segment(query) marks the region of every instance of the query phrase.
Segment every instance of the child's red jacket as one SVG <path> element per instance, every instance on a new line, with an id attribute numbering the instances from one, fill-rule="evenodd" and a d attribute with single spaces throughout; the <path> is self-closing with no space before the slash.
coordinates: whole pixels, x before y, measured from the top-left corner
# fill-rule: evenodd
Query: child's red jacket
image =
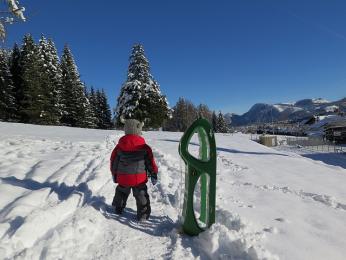
<path id="1" fill-rule="evenodd" d="M 156 164 L 153 156 L 152 149 L 146 144 L 144 139 L 140 136 L 136 135 L 126 135 L 121 137 L 118 143 L 114 149 L 111 155 L 110 162 L 110 169 L 114 179 L 119 185 L 127 187 L 134 187 L 146 183 L 148 179 L 147 174 L 158 174 L 158 168 Z"/>

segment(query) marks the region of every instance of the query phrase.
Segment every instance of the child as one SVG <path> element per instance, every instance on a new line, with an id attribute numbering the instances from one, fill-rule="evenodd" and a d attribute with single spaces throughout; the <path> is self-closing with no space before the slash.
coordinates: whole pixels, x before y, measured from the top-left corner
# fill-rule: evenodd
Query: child
<path id="1" fill-rule="evenodd" d="M 152 150 L 145 142 L 144 138 L 140 136 L 143 125 L 144 124 L 134 119 L 126 119 L 124 128 L 125 136 L 121 137 L 118 143 L 111 154 L 110 167 L 114 183 L 118 183 L 112 204 L 115 208 L 116 214 L 121 214 L 126 206 L 127 199 L 132 189 L 133 195 L 136 199 L 137 211 L 137 220 L 149 219 L 151 211 L 150 202 L 146 184 L 149 176 L 153 185 L 157 184 L 157 177 L 158 169 L 153 156 Z"/>

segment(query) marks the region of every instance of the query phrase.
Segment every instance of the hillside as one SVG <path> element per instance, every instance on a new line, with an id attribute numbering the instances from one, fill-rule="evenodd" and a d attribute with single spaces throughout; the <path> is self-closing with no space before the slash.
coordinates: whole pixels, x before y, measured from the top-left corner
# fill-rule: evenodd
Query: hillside
<path id="1" fill-rule="evenodd" d="M 300 100 L 294 103 L 279 103 L 274 105 L 261 103 L 256 104 L 251 107 L 250 110 L 242 115 L 228 114 L 228 118 L 232 121 L 232 126 L 237 126 L 258 123 L 265 123 L 274 121 L 296 120 L 300 120 L 311 115 L 322 114 L 335 111 L 336 109 L 340 109 L 342 111 L 346 111 L 346 103 L 345 99 L 339 100 L 340 101 L 331 102 L 320 98 L 318 99 L 306 99 Z"/>
<path id="2" fill-rule="evenodd" d="M 177 152 L 180 133 L 158 132 L 145 132 L 144 136 L 153 149 L 159 168 L 159 183 L 155 186 L 148 184 L 152 207 L 152 218 L 143 224 L 135 221 L 135 201 L 131 194 L 125 213 L 120 216 L 114 214 L 110 205 L 115 190 L 109 172 L 109 155 L 123 131 L 92 130 L 63 127 L 38 126 L 0 122 L 0 255 L 6 259 L 237 259 L 345 259 L 346 253 L 345 227 L 346 207 L 346 170 L 339 166 L 335 166 L 316 161 L 290 151 L 281 151 L 265 147 L 249 140 L 247 135 L 217 135 L 217 195 L 216 222 L 211 229 L 193 238 L 179 233 L 182 186 L 181 179 L 182 163 Z"/>

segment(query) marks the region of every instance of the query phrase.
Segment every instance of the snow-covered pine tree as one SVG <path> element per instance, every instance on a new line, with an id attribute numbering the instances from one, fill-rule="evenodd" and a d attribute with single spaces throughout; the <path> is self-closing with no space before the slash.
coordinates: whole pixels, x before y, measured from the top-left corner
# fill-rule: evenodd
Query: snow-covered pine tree
<path id="1" fill-rule="evenodd" d="M 61 95 L 62 91 L 62 74 L 59 57 L 58 54 L 56 47 L 52 39 L 48 39 L 47 45 L 48 49 L 48 53 L 50 54 L 50 63 L 49 65 L 50 69 L 49 76 L 51 81 L 53 94 L 54 109 L 53 110 L 54 115 L 58 117 L 58 119 L 57 123 L 61 123 L 59 121 L 61 117 L 62 113 Z"/>
<path id="2" fill-rule="evenodd" d="M 222 133 L 227 133 L 229 131 L 229 127 L 228 127 L 226 122 L 221 111 L 220 111 L 217 118 L 217 125 L 216 123 L 217 132 Z"/>
<path id="3" fill-rule="evenodd" d="M 95 118 L 94 123 L 96 126 L 97 128 L 99 124 L 99 110 L 98 112 L 99 107 L 97 101 L 97 96 L 95 91 L 92 85 L 90 89 L 90 90 L 87 95 L 90 105 L 90 110 L 91 108 L 94 118 Z"/>
<path id="4" fill-rule="evenodd" d="M 213 111 L 212 116 L 212 126 L 213 130 L 215 133 L 218 132 L 217 125 L 217 120 L 218 122 L 217 117 L 215 111 Z"/>
<path id="5" fill-rule="evenodd" d="M 16 108 L 14 93 L 14 88 L 12 80 L 12 77 L 9 66 L 9 55 L 6 50 L 0 49 L 0 119 L 7 121 L 15 118 L 15 114 Z"/>
<path id="6" fill-rule="evenodd" d="M 84 91 L 86 99 L 85 114 L 85 121 L 86 123 L 84 127 L 93 128 L 97 128 L 97 123 L 98 121 L 96 117 L 92 103 L 90 102 L 90 98 L 91 94 L 88 91 L 87 87 L 85 87 L 84 86 Z M 83 85 L 85 86 L 85 84 Z"/>
<path id="7" fill-rule="evenodd" d="M 122 118 L 126 119 L 133 118 L 143 121 L 146 121 L 146 127 L 160 127 L 165 119 L 169 118 L 171 111 L 166 100 L 165 96 L 161 94 L 159 85 L 150 73 L 150 68 L 149 63 L 145 55 L 143 45 L 137 44 L 133 46 L 128 71 L 127 80 L 123 85 L 119 96 L 117 100 L 116 115 L 118 123 Z"/>
<path id="8" fill-rule="evenodd" d="M 54 44 L 50 39 L 49 43 L 43 35 L 42 35 L 38 45 L 39 49 L 40 75 L 40 81 L 42 93 L 40 94 L 44 96 L 45 103 L 43 111 L 44 111 L 41 115 L 41 119 L 42 123 L 55 125 L 59 124 L 60 117 L 61 115 L 59 101 L 59 91 L 61 87 L 61 72 L 59 64 L 59 60 L 56 49 Z"/>
<path id="9" fill-rule="evenodd" d="M 24 36 L 23 44 L 21 54 L 20 65 L 22 70 L 21 73 L 21 77 L 23 81 L 18 94 L 21 97 L 19 101 L 19 110 L 20 118 L 22 122 L 33 123 L 42 123 L 42 116 L 44 113 L 44 109 L 46 101 L 41 87 L 40 78 L 40 73 L 39 50 L 32 37 L 30 34 Z"/>
<path id="10" fill-rule="evenodd" d="M 14 87 L 14 92 L 16 108 L 16 118 L 19 119 L 19 112 L 18 114 L 20 101 L 21 100 L 23 99 L 22 95 L 23 91 L 21 90 L 23 86 L 23 81 L 21 75 L 22 75 L 21 60 L 21 51 L 17 44 L 15 43 L 11 53 L 10 62 L 10 71 L 12 76 L 12 80 Z"/>
<path id="11" fill-rule="evenodd" d="M 90 104 L 93 109 L 94 110 L 96 109 L 94 109 L 96 106 L 96 96 L 95 91 L 93 86 L 91 86 L 87 96 L 89 100 Z"/>
<path id="12" fill-rule="evenodd" d="M 169 107 L 168 102 L 166 96 L 162 95 L 158 83 L 153 79 L 152 83 L 148 84 L 144 84 L 145 88 L 144 101 L 143 99 L 144 104 L 149 116 L 147 118 L 146 123 L 148 127 L 157 128 L 161 127 L 164 121 L 168 119 L 172 116 L 172 112 Z"/>
<path id="13" fill-rule="evenodd" d="M 61 60 L 62 80 L 62 91 L 61 95 L 62 113 L 61 123 L 65 125 L 81 127 L 93 127 L 94 122 L 92 121 L 95 119 L 90 118 L 90 104 L 85 94 L 84 88 L 84 84 L 81 82 L 79 73 L 72 54 L 67 44 L 64 48 L 63 53 Z"/>
<path id="14" fill-rule="evenodd" d="M 100 102 L 101 98 L 100 96 L 101 94 L 99 90 L 96 90 L 93 95 L 93 99 L 94 109 L 96 120 L 97 129 L 98 128 L 102 128 L 102 113 L 101 106 Z"/>
<path id="15" fill-rule="evenodd" d="M 99 127 L 102 129 L 108 129 L 112 128 L 113 125 L 112 120 L 112 116 L 109 104 L 108 103 L 107 97 L 103 88 L 100 93 L 100 91 L 97 92 L 98 96 L 97 94 L 98 103 L 100 108 L 101 114 L 102 115 L 101 120 L 102 124 Z"/>
<path id="16" fill-rule="evenodd" d="M 95 113 L 97 120 L 97 128 L 102 129 L 108 129 L 112 127 L 112 123 L 110 107 L 108 103 L 106 95 L 103 89 L 101 90 L 103 91 L 97 90 L 95 93 L 93 89 L 92 89 L 90 97 L 91 98 Z"/>

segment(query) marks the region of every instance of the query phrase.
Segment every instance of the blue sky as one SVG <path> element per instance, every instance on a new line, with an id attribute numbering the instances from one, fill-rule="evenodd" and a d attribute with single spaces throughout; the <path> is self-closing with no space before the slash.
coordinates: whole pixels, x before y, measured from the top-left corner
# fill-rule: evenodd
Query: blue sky
<path id="1" fill-rule="evenodd" d="M 65 43 L 68 43 L 74 55 L 83 81 L 97 88 L 104 88 L 108 95 L 111 105 L 114 106 L 122 84 L 126 78 L 129 54 L 133 44 L 139 42 L 143 44 L 151 66 L 151 72 L 161 86 L 162 93 L 166 94 L 171 105 L 175 104 L 178 98 L 182 96 L 196 103 L 206 103 L 212 109 L 238 113 L 244 113 L 255 103 L 261 102 L 272 103 L 296 101 L 300 99 L 321 97 L 331 100 L 335 100 L 346 97 L 346 2 L 330 0 L 294 1 L 263 0 L 187 1 L 137 0 L 127 1 L 37 0 L 33 1 L 21 0 L 26 9 L 27 22 L 13 25 L 8 28 L 7 46 L 12 46 L 14 42 L 21 42 L 24 33 L 31 33 L 37 40 L 42 33 L 54 40 L 60 53 Z"/>

